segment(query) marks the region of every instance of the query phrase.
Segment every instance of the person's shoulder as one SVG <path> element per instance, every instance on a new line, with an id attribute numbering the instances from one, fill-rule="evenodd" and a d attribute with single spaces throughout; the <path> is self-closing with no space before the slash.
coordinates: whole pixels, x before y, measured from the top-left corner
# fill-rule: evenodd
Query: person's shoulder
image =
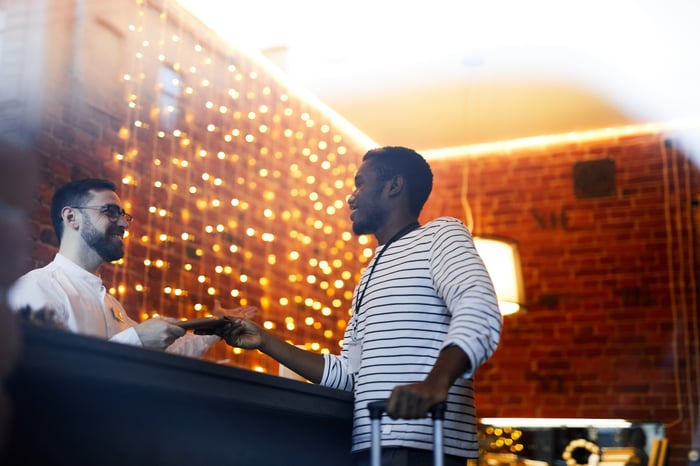
<path id="1" fill-rule="evenodd" d="M 52 262 L 42 267 L 31 270 L 22 275 L 10 286 L 7 296 L 10 305 L 15 309 L 31 304 L 33 308 L 40 307 L 37 303 L 43 304 L 52 300 L 55 289 L 53 277 L 54 273 L 54 267 Z"/>
<path id="2" fill-rule="evenodd" d="M 429 229 L 435 229 L 435 230 L 452 227 L 466 228 L 463 222 L 459 219 L 454 217 L 446 216 L 442 216 L 429 221 L 424 226 L 424 228 Z"/>
<path id="3" fill-rule="evenodd" d="M 12 285 L 15 289 L 20 286 L 26 286 L 38 282 L 40 277 L 42 277 L 49 273 L 49 264 L 42 267 L 33 269 L 28 271 L 16 279 L 15 283 Z"/>
<path id="4" fill-rule="evenodd" d="M 55 269 L 54 262 L 50 262 L 45 265 L 28 271 L 19 277 L 15 282 L 13 286 L 26 285 L 39 282 L 41 280 L 45 277 L 53 274 Z"/>
<path id="5" fill-rule="evenodd" d="M 426 223 L 423 228 L 424 237 L 430 238 L 440 244 L 445 240 L 454 241 L 463 241 L 468 242 L 472 241 L 472 236 L 467 226 L 458 218 L 447 216 L 442 216 L 434 219 Z"/>

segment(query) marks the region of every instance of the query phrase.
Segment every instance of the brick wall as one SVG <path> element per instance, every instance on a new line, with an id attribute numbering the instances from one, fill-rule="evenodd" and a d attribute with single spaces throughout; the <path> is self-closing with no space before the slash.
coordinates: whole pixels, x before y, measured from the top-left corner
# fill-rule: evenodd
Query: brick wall
<path id="1" fill-rule="evenodd" d="M 662 421 L 666 425 L 671 447 L 671 464 L 687 464 L 687 452 L 698 417 L 698 321 L 697 288 L 698 205 L 700 178 L 697 165 L 683 155 L 673 140 L 664 140 L 662 135 L 648 134 L 575 144 L 556 145 L 432 162 L 436 186 L 423 216 L 450 215 L 466 220 L 471 218 L 461 200 L 467 199 L 476 235 L 502 236 L 517 240 L 521 254 L 527 309 L 506 318 L 502 342 L 494 358 L 476 375 L 479 416 L 619 418 Z M 612 191 L 605 169 L 613 167 Z M 580 176 L 581 169 L 592 168 L 588 175 Z"/>

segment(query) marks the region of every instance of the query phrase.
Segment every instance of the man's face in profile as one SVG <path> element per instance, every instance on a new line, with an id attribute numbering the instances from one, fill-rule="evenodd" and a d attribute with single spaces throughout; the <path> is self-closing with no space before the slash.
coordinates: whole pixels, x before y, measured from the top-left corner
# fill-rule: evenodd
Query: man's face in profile
<path id="1" fill-rule="evenodd" d="M 116 220 L 110 218 L 98 209 L 86 209 L 82 211 L 82 223 L 80 232 L 81 236 L 87 245 L 97 252 L 105 262 L 111 262 L 122 258 L 124 254 L 124 233 L 128 224 L 124 219 L 120 217 Z M 121 202 L 116 193 L 109 191 L 100 191 L 95 193 L 87 205 L 112 205 L 121 206 Z"/>

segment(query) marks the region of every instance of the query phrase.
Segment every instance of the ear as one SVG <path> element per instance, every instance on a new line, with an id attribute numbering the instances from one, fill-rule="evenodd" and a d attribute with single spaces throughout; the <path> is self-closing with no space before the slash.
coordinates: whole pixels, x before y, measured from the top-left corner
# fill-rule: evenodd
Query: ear
<path id="1" fill-rule="evenodd" d="M 78 216 L 79 214 L 77 210 L 67 206 L 61 210 L 61 216 L 65 225 L 70 228 L 77 229 L 79 224 L 78 221 Z"/>
<path id="2" fill-rule="evenodd" d="M 394 175 L 388 184 L 388 193 L 390 197 L 399 196 L 404 192 L 405 184 L 405 179 L 399 175 Z"/>

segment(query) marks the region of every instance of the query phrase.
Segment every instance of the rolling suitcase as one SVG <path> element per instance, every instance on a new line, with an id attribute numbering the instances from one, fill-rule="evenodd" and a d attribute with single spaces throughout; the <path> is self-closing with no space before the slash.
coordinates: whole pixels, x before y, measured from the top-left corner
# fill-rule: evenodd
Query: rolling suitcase
<path id="1" fill-rule="evenodd" d="M 368 409 L 370 410 L 371 428 L 371 444 L 370 457 L 372 466 L 381 466 L 381 418 L 386 409 L 386 401 L 376 401 L 368 403 Z M 433 421 L 433 458 L 434 466 L 443 466 L 444 459 L 443 446 L 443 423 L 445 415 L 446 405 L 444 402 L 436 405 L 430 410 Z"/>

